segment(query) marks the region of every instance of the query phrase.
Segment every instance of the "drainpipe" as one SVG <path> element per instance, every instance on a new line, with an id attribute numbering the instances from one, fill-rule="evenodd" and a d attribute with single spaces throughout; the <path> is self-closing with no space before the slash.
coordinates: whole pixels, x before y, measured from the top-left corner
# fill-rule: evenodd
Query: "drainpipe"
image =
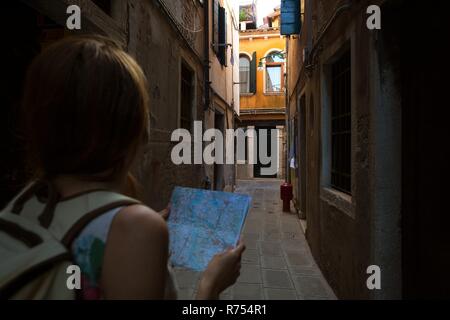
<path id="1" fill-rule="evenodd" d="M 210 71 L 209 48 L 210 43 L 209 34 L 209 0 L 203 1 L 203 7 L 204 23 L 203 27 L 204 33 L 204 43 L 203 72 L 204 80 L 203 84 L 204 98 L 204 105 L 203 109 L 204 113 L 203 117 L 204 121 L 203 123 L 206 124 L 206 113 L 210 106 Z M 207 172 L 205 165 L 203 165 L 204 177 L 203 186 L 205 190 L 210 190 L 212 184 Z M 207 129 L 203 126 L 203 131 Z"/>
<path id="2" fill-rule="evenodd" d="M 285 102 L 286 116 L 285 114 L 286 122 L 285 126 L 286 130 L 286 159 L 285 178 L 285 182 L 280 187 L 280 197 L 283 202 L 283 212 L 290 212 L 290 203 L 293 198 L 293 188 L 291 183 L 290 172 L 290 168 L 289 149 L 290 145 L 289 126 L 290 109 L 289 98 L 289 77 L 288 79 L 289 71 L 288 55 L 289 49 L 289 36 L 287 36 L 286 39 L 285 63 L 286 67 L 285 86 Z"/>
<path id="3" fill-rule="evenodd" d="M 286 115 L 285 119 L 286 123 L 285 125 L 286 131 L 286 160 L 285 181 L 288 185 L 291 183 L 290 170 L 289 150 L 290 146 L 290 120 L 289 122 L 290 114 L 289 89 L 289 65 L 288 60 L 289 44 L 289 40 L 290 36 L 286 36 L 286 49 L 285 60 L 286 66 L 285 95 L 285 105 Z"/>
<path id="4" fill-rule="evenodd" d="M 209 0 L 204 1 L 203 7 L 204 11 L 204 111 L 208 110 L 210 106 L 210 77 L 209 70 L 210 72 L 209 49 L 209 45 L 210 41 L 209 36 Z"/>

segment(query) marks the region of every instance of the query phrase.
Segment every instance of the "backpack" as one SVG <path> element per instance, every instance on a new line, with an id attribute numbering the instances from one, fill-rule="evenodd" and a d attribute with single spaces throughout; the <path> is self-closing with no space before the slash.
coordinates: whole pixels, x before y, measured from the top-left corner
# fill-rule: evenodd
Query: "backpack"
<path id="1" fill-rule="evenodd" d="M 76 299 L 80 290 L 70 290 L 67 285 L 69 266 L 74 264 L 71 249 L 72 242 L 89 222 L 104 213 L 115 208 L 141 203 L 136 200 L 117 193 L 105 190 L 93 190 L 62 199 L 50 183 L 42 181 L 36 181 L 26 188 L 0 212 L 0 299 L 50 299 L 67 300 Z"/>

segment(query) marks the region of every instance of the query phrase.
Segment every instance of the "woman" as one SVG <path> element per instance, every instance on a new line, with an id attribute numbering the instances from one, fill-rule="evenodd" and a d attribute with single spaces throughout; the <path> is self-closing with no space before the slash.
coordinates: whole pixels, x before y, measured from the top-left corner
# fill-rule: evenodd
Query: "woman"
<path id="1" fill-rule="evenodd" d="M 147 82 L 144 73 L 135 61 L 111 40 L 96 36 L 92 37 L 71 37 L 54 44 L 37 57 L 29 69 L 24 94 L 22 121 L 28 148 L 29 162 L 38 179 L 49 181 L 60 197 L 65 198 L 95 189 L 105 189 L 130 195 L 132 188 L 129 177 L 129 171 L 141 148 L 147 142 L 149 127 Z M 71 245 L 75 261 L 80 265 L 83 275 L 83 298 L 88 299 L 161 299 L 171 297 L 167 293 L 171 278 L 168 269 L 168 228 L 163 217 L 144 205 L 138 204 L 117 208 L 102 215 L 89 223 Z M 245 245 L 240 245 L 214 257 L 199 282 L 197 299 L 217 299 L 220 293 L 235 282 L 239 274 L 241 256 Z"/>

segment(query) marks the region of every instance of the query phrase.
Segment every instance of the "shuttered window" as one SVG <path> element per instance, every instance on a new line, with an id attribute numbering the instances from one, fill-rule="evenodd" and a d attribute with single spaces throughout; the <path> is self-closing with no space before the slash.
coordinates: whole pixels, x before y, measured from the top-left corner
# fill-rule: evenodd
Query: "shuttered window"
<path id="1" fill-rule="evenodd" d="M 221 64 L 225 66 L 227 65 L 227 48 L 228 50 L 227 41 L 227 16 L 225 8 L 219 6 L 218 11 L 219 9 L 219 26 L 218 30 L 219 34 L 218 40 L 219 42 L 218 53 L 218 57 Z"/>

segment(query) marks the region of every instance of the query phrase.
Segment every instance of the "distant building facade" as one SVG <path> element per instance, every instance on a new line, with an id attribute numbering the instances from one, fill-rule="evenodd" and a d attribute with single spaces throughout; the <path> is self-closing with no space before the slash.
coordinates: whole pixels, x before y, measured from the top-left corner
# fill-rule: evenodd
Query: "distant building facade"
<path id="1" fill-rule="evenodd" d="M 268 144 L 268 154 L 277 154 L 277 173 L 269 177 L 284 178 L 285 168 L 285 141 L 284 137 L 285 117 L 285 40 L 280 34 L 278 27 L 240 30 L 240 52 L 239 56 L 240 74 L 240 101 L 239 126 L 245 130 L 254 129 L 256 135 L 247 137 L 247 162 L 238 164 L 237 169 L 237 177 L 241 179 L 262 178 L 269 176 L 262 175 L 261 168 L 266 166 L 261 163 L 259 158 L 249 161 L 253 149 L 258 149 L 258 144 L 261 139 L 262 135 L 267 135 L 272 130 L 276 131 L 276 145 Z M 271 140 L 269 135 L 267 141 Z"/>

